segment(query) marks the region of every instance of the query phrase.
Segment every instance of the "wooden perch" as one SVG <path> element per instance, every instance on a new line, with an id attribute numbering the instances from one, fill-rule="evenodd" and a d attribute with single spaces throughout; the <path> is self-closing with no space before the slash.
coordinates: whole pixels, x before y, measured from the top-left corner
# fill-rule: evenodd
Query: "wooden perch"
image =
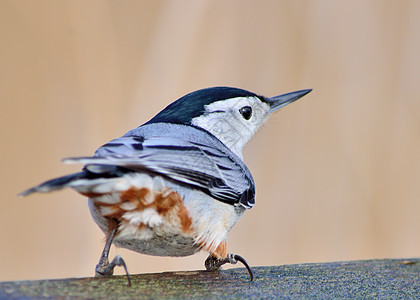
<path id="1" fill-rule="evenodd" d="M 276 298 L 280 297 L 313 298 L 389 298 L 420 299 L 420 258 L 414 259 L 394 259 L 308 264 L 303 264 L 267 267 L 254 267 L 254 281 L 250 282 L 248 273 L 245 268 L 224 270 L 218 272 L 198 271 L 158 273 L 132 275 L 132 287 L 127 287 L 127 276 L 116 276 L 109 278 L 88 278 L 32 281 L 0 282 L 0 299 L 27 298 L 111 298 L 115 299 L 162 298 L 224 298 L 228 297 L 241 298 Z"/>

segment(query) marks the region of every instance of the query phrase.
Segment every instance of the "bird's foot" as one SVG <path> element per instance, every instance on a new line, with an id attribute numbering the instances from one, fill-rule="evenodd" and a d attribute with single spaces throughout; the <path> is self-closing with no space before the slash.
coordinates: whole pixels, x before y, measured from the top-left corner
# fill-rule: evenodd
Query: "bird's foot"
<path id="1" fill-rule="evenodd" d="M 124 260 L 123 259 L 120 255 L 116 255 L 113 260 L 109 264 L 107 259 L 105 260 L 101 260 L 99 264 L 96 266 L 95 271 L 95 277 L 110 277 L 112 276 L 114 272 L 114 268 L 117 266 L 122 266 L 124 269 L 126 273 L 128 282 L 128 286 L 131 286 L 131 279 L 126 265 Z"/>
<path id="2" fill-rule="evenodd" d="M 228 253 L 226 258 L 218 258 L 212 255 L 211 255 L 207 258 L 205 262 L 205 266 L 208 271 L 214 271 L 219 270 L 221 266 L 227 263 L 236 264 L 238 261 L 242 263 L 246 268 L 250 276 L 250 281 L 254 280 L 253 279 L 253 275 L 252 271 L 250 267 L 244 258 L 238 254 Z"/>

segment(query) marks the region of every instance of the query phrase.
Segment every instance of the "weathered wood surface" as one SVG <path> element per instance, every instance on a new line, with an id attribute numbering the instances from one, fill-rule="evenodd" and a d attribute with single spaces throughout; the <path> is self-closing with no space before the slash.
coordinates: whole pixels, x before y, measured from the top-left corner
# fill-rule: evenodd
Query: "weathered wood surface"
<path id="1" fill-rule="evenodd" d="M 394 260 L 393 259 L 311 264 L 303 264 L 253 268 L 255 278 L 253 282 L 249 281 L 248 273 L 244 268 L 238 269 L 223 270 L 219 272 L 195 271 L 132 275 L 132 287 L 127 287 L 127 280 L 125 276 L 117 276 L 110 278 L 89 278 L 31 281 L 0 282 L 0 299 L 55 298 L 63 299 L 70 298 L 102 298 L 115 299 L 198 298 L 202 299 L 215 298 L 312 298 L 353 298 L 420 299 L 420 258 Z"/>

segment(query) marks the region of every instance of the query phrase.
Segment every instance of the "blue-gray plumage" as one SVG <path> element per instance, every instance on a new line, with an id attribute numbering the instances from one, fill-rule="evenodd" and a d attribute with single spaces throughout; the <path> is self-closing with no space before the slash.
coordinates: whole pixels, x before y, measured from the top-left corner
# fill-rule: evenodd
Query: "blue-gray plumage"
<path id="1" fill-rule="evenodd" d="M 94 158 L 74 159 L 87 164 L 94 164 L 96 173 L 109 172 L 108 166 L 122 167 L 131 171 L 144 171 L 162 175 L 181 184 L 187 185 L 192 188 L 199 189 L 216 199 L 231 204 L 240 204 L 247 208 L 251 208 L 254 204 L 255 187 L 252 175 L 242 160 L 233 153 L 219 140 L 212 135 L 200 128 L 178 124 L 166 123 L 147 123 L 108 143 L 97 150 Z M 92 171 L 87 165 L 87 170 Z M 103 171 L 100 166 L 104 166 Z"/>
<path id="2" fill-rule="evenodd" d="M 63 161 L 70 163 L 81 163 L 85 165 L 82 171 L 48 181 L 22 193 L 26 195 L 36 192 L 48 192 L 66 187 L 70 187 L 89 198 L 89 206 L 94 220 L 107 236 L 107 242 L 96 270 L 96 276 L 112 276 L 115 265 L 126 265 L 119 255 L 108 264 L 108 254 L 111 243 L 145 254 L 164 256 L 186 256 L 205 249 L 210 255 L 206 262 L 206 269 L 215 270 L 225 263 L 243 262 L 252 276 L 251 270 L 243 258 L 238 255 L 227 253 L 226 246 L 227 234 L 247 209 L 255 204 L 255 185 L 251 174 L 242 159 L 242 148 L 272 112 L 306 95 L 311 90 L 304 90 L 268 98 L 241 89 L 226 87 L 215 87 L 192 92 L 169 105 L 148 122 L 109 142 L 98 149 L 93 157 L 70 158 Z"/>

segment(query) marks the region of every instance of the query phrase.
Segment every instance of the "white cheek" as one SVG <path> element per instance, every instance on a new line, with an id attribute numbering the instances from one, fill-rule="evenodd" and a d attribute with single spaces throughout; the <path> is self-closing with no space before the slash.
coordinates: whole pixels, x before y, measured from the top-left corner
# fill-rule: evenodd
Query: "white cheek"
<path id="1" fill-rule="evenodd" d="M 241 157 L 242 146 L 245 144 L 240 141 L 244 139 L 243 132 L 244 124 L 242 124 L 242 121 L 237 119 L 237 117 L 232 114 L 226 113 L 212 113 L 207 115 L 203 115 L 192 120 L 192 124 L 196 126 L 200 127 L 206 130 L 212 134 L 225 144 L 229 148 L 236 154 Z"/>
<path id="2" fill-rule="evenodd" d="M 242 148 L 256 132 L 266 118 L 269 107 L 267 104 L 260 102 L 257 104 L 252 99 L 244 98 L 236 98 L 225 101 L 216 102 L 206 106 L 207 114 L 197 117 L 192 120 L 192 124 L 202 128 L 210 132 L 220 140 L 237 155 L 242 158 Z M 240 108 L 246 106 L 250 106 L 254 109 L 250 120 L 245 120 L 239 111 Z"/>

